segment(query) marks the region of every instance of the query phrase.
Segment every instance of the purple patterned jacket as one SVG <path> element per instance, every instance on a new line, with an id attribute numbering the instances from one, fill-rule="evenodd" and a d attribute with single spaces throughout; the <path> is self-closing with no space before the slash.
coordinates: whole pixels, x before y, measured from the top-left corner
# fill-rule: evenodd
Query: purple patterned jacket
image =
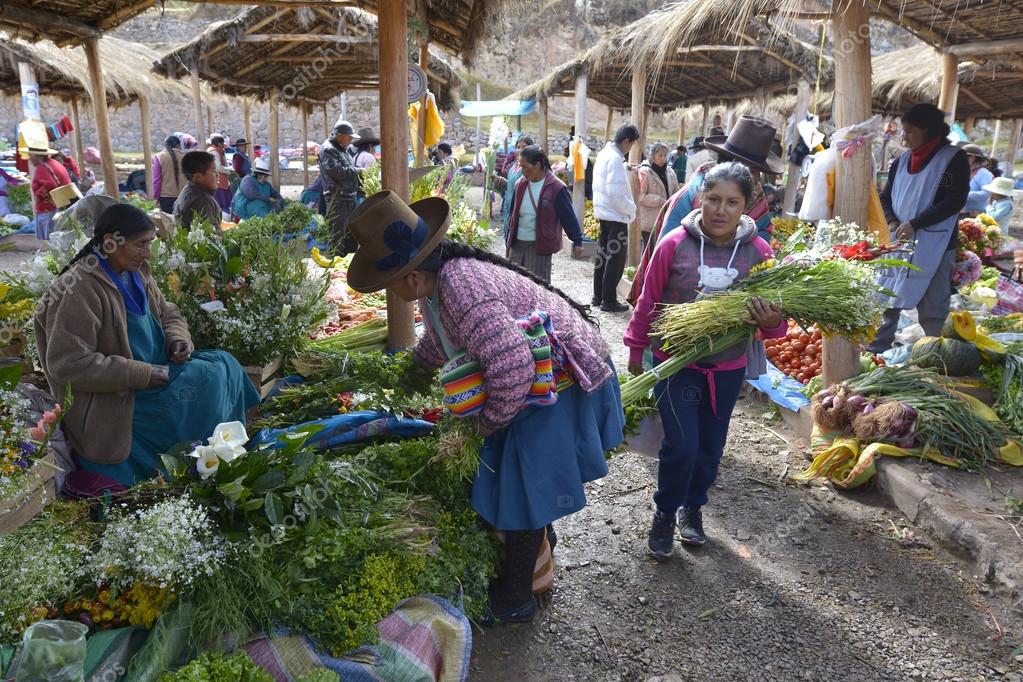
<path id="1" fill-rule="evenodd" d="M 501 266 L 469 258 L 456 258 L 445 263 L 438 276 L 439 319 L 453 347 L 464 350 L 481 364 L 488 397 L 479 419 L 483 426 L 497 430 L 508 426 L 523 407 L 524 399 L 531 386 L 535 365 L 525 337 L 515 323 L 516 319 L 537 310 L 548 312 L 557 336 L 571 355 L 580 374 L 575 377 L 581 388 L 589 393 L 613 376 L 608 361 L 609 351 L 598 330 L 587 322 L 560 296 Z M 428 366 L 441 367 L 447 360 L 436 334 L 428 323 L 425 332 L 415 349 L 416 361 Z M 419 307 L 424 310 L 427 302 L 423 298 Z"/>

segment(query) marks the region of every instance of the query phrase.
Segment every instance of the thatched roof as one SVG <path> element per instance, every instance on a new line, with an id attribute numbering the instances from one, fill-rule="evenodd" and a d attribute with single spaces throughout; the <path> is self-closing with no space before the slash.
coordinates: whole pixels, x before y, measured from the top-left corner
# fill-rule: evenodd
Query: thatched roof
<path id="1" fill-rule="evenodd" d="M 17 61 L 27 62 L 33 67 L 40 89 L 40 93 L 65 98 L 73 96 L 91 99 L 91 87 L 86 56 L 82 47 L 58 47 L 50 41 L 30 43 L 0 31 L 0 91 L 20 96 L 20 83 Z M 98 42 L 103 66 L 103 76 L 107 102 L 115 106 L 127 104 L 142 96 L 159 99 L 175 92 L 188 95 L 190 90 L 179 84 L 150 73 L 151 62 L 158 57 L 157 53 L 143 45 L 106 36 Z"/>
<path id="2" fill-rule="evenodd" d="M 3 0 L 0 4 L 0 29 L 29 40 L 49 39 L 60 45 L 78 42 L 87 37 L 98 37 L 104 31 L 113 29 L 156 4 L 156 0 L 44 0 Z"/>
<path id="3" fill-rule="evenodd" d="M 226 94 L 266 98 L 270 87 L 278 88 L 283 99 L 298 102 L 324 102 L 344 91 L 378 88 L 379 78 L 376 17 L 368 12 L 350 7 L 311 7 L 294 9 L 263 6 L 251 9 L 230 20 L 216 23 L 194 39 L 163 56 L 151 65 L 156 73 L 177 79 L 184 78 L 197 61 L 200 76 L 215 89 Z M 461 81 L 453 69 L 436 55 L 431 54 L 428 75 L 431 89 L 436 95 L 440 106 L 446 108 L 454 104 Z"/>
<path id="4" fill-rule="evenodd" d="M 709 31 L 696 37 L 688 46 L 675 45 L 668 56 L 648 68 L 647 105 L 653 109 L 667 110 L 709 99 L 713 101 L 733 101 L 753 96 L 762 87 L 766 98 L 783 92 L 800 77 L 815 80 L 819 62 L 826 77 L 830 77 L 832 66 L 830 59 L 819 60 L 818 51 L 786 32 L 782 32 L 764 21 L 753 19 L 746 26 L 738 43 L 721 42 L 719 32 Z M 659 13 L 651 14 L 607 36 L 582 56 L 560 66 L 545 78 L 508 96 L 513 100 L 567 95 L 574 92 L 575 77 L 583 69 L 588 75 L 587 95 L 591 98 L 615 109 L 628 109 L 631 105 L 631 79 L 634 50 L 657 39 L 659 27 L 654 19 Z"/>

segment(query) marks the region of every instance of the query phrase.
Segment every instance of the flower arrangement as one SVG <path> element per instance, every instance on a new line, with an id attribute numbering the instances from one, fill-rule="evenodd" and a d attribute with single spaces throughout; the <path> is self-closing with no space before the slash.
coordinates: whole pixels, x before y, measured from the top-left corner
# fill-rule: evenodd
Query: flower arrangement
<path id="1" fill-rule="evenodd" d="M 107 527 L 89 563 L 95 582 L 124 590 L 137 582 L 159 588 L 184 589 L 203 576 L 212 576 L 225 557 L 225 543 L 214 533 L 215 527 L 206 509 L 186 495 L 161 501 L 150 507 L 117 516 Z"/>
<path id="2" fill-rule="evenodd" d="M 487 249 L 495 236 L 494 230 L 491 229 L 488 221 L 479 221 L 473 208 L 464 202 L 453 206 L 447 237 L 451 239 L 479 249 Z"/>
<path id="3" fill-rule="evenodd" d="M 958 250 L 952 276 L 952 285 L 958 288 L 966 287 L 978 281 L 981 275 L 982 269 L 982 263 L 980 257 L 972 251 L 968 250 Z"/>
<path id="4" fill-rule="evenodd" d="M 814 247 L 819 249 L 830 250 L 837 246 L 855 245 L 864 242 L 870 247 L 875 247 L 879 245 L 875 235 L 863 231 L 858 224 L 850 222 L 843 222 L 841 218 L 837 216 L 831 220 L 820 220 L 812 234 Z"/>
<path id="5" fill-rule="evenodd" d="M 279 241 L 272 232 L 257 225 L 247 229 L 231 230 L 219 241 L 208 226 L 196 226 L 190 232 L 179 231 L 168 244 L 155 244 L 152 265 L 153 274 L 167 299 L 177 305 L 188 323 L 196 347 L 224 349 L 235 356 L 244 365 L 264 365 L 279 355 L 290 353 L 300 346 L 307 334 L 328 317 L 328 305 L 324 296 L 329 280 L 327 271 L 307 264 Z"/>
<path id="6" fill-rule="evenodd" d="M 41 462 L 50 436 L 56 428 L 62 416 L 61 404 L 57 404 L 53 410 L 45 412 L 35 426 L 29 426 L 30 405 L 26 399 L 15 390 L 0 389 L 0 497 L 5 497 L 17 491 L 23 478 L 34 464 Z"/>
<path id="7" fill-rule="evenodd" d="M 971 251 L 979 256 L 990 258 L 1001 245 L 1003 237 L 998 223 L 986 214 L 981 214 L 976 218 L 965 218 L 959 221 L 958 227 L 959 233 L 959 244 L 961 249 Z"/>

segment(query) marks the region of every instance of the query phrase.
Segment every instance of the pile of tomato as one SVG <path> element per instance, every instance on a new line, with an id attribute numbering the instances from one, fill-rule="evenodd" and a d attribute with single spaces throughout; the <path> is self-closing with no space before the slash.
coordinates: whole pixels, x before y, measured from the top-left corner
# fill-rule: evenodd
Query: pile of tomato
<path id="1" fill-rule="evenodd" d="M 821 373 L 822 353 L 822 336 L 820 331 L 812 326 L 805 330 L 794 322 L 790 322 L 786 337 L 775 339 L 768 339 L 764 341 L 767 357 L 777 368 L 787 375 L 805 384 Z"/>

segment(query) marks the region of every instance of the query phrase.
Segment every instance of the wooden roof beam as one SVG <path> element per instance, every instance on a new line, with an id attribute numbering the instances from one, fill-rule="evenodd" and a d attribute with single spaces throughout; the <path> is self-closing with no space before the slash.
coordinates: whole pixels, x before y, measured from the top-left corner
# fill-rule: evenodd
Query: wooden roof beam
<path id="1" fill-rule="evenodd" d="M 920 38 L 934 45 L 942 45 L 946 43 L 947 36 L 941 34 L 936 31 L 929 25 L 904 15 L 898 10 L 894 10 L 882 2 L 873 7 L 873 13 L 897 25 L 900 25 L 909 30 Z"/>
<path id="2" fill-rule="evenodd" d="M 125 20 L 134 16 L 155 5 L 155 0 L 140 0 L 122 8 L 100 20 L 99 27 L 102 30 L 109 30 L 118 26 Z"/>
<path id="3" fill-rule="evenodd" d="M 943 49 L 943 51 L 960 57 L 970 57 L 977 56 L 988 57 L 996 55 L 1012 54 L 1023 52 L 1023 37 L 1003 40 L 981 41 L 953 45 Z"/>
<path id="4" fill-rule="evenodd" d="M 987 102 L 974 93 L 968 88 L 961 85 L 959 87 L 959 93 L 965 95 L 983 109 L 988 112 L 992 111 L 993 107 Z"/>
<path id="5" fill-rule="evenodd" d="M 0 23 L 4 20 L 21 27 L 47 27 L 34 32 L 48 37 L 63 34 L 71 35 L 82 40 L 91 39 L 98 39 L 101 35 L 100 30 L 92 26 L 68 18 L 60 14 L 45 10 L 6 1 L 0 4 Z"/>
<path id="6" fill-rule="evenodd" d="M 307 34 L 246 34 L 238 36 L 238 43 L 315 42 L 326 42 L 342 44 L 368 44 L 377 42 L 374 36 L 355 36 L 311 33 Z"/>

